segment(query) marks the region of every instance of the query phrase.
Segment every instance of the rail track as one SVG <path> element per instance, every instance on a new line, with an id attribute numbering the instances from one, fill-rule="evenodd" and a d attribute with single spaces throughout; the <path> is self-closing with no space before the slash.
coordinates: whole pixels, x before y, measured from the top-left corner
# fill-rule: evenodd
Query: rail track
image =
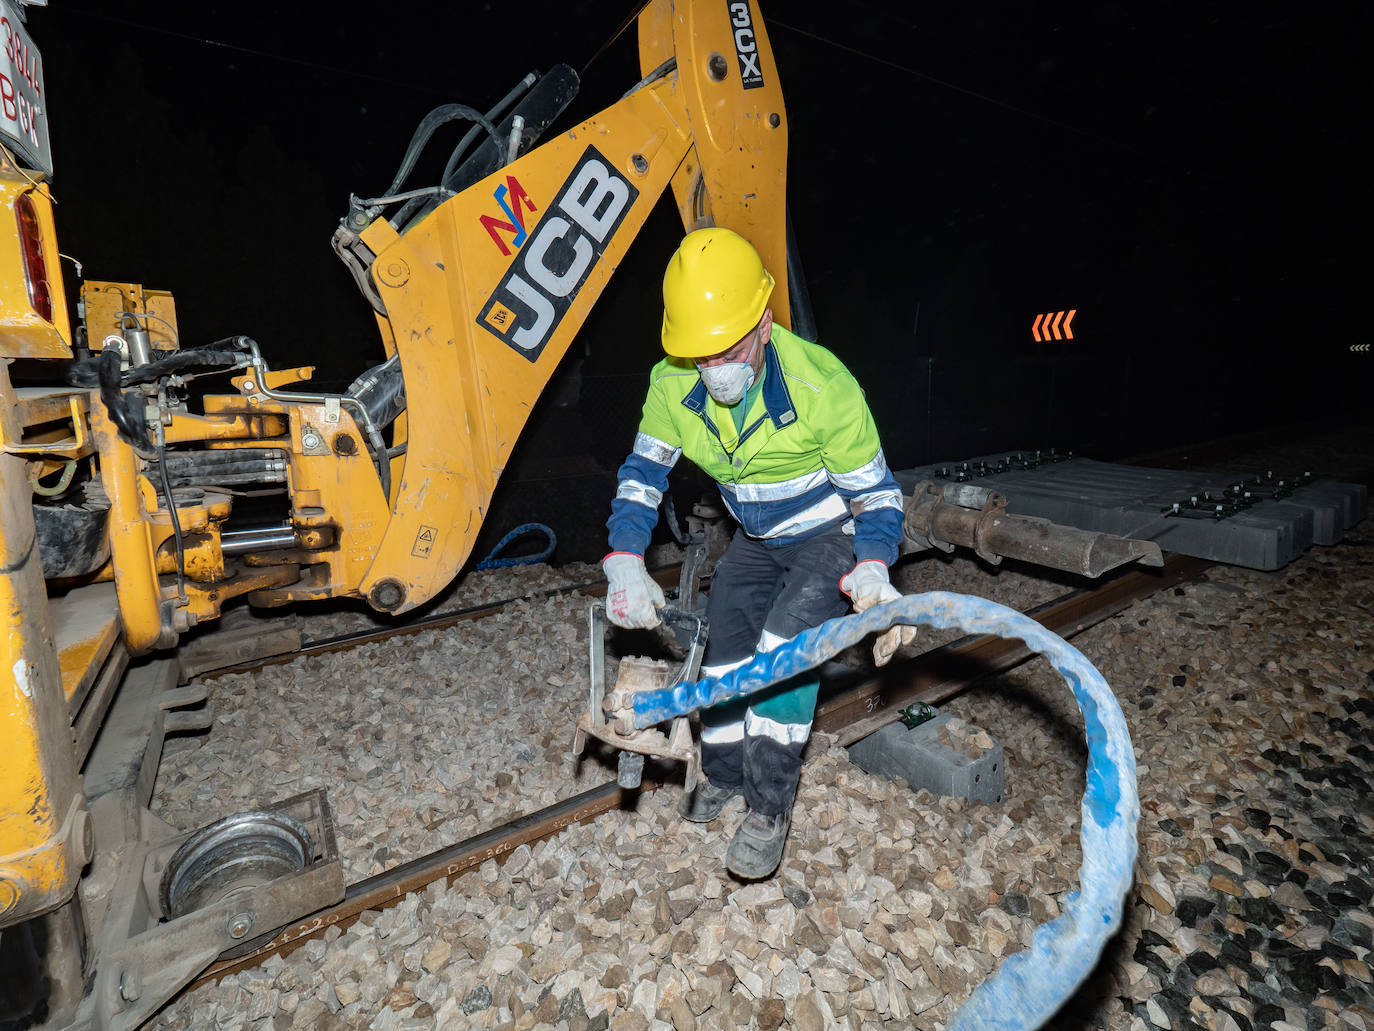
<path id="1" fill-rule="evenodd" d="M 598 579 L 564 586 L 443 613 L 437 613 L 402 625 L 367 629 L 302 642 L 300 646 L 270 653 L 264 653 L 243 661 L 211 667 L 194 667 L 193 679 L 209 679 L 233 673 L 252 672 L 270 665 L 281 664 L 305 657 L 350 649 L 367 644 L 444 628 L 496 615 L 514 604 L 577 593 L 588 594 L 605 592 L 605 579 Z M 680 565 L 668 565 L 650 570 L 650 575 L 664 587 L 676 587 L 679 581 Z"/>
<path id="2" fill-rule="evenodd" d="M 187 991 L 259 964 L 272 955 L 289 953 L 333 926 L 346 927 L 366 911 L 384 908 L 442 878 L 450 881 L 490 859 L 500 860 L 521 844 L 532 844 L 555 835 L 567 827 L 617 808 L 632 795 L 658 787 L 650 781 L 630 792 L 610 781 L 349 886 L 341 903 L 278 930 L 244 954 L 215 962 L 189 984 Z M 955 695 L 980 678 L 1012 668 L 1033 655 L 1020 641 L 988 636 L 970 636 L 894 664 L 877 677 L 829 685 L 817 709 L 813 729 L 820 745 L 853 743 L 898 718 L 899 710 L 916 702 L 939 703 Z M 1072 591 L 1026 613 L 1061 637 L 1070 638 L 1144 598 L 1197 577 L 1213 562 L 1169 554 L 1162 569 L 1122 571 L 1097 587 Z M 513 599 L 435 616 L 400 627 L 369 630 L 310 642 L 298 650 L 204 672 L 203 677 L 247 671 L 310 654 L 319 654 L 494 615 L 520 599 Z M 582 583 L 535 594 L 535 598 L 603 590 L 603 583 Z M 677 567 L 662 567 L 653 573 L 662 584 L 676 583 Z"/>

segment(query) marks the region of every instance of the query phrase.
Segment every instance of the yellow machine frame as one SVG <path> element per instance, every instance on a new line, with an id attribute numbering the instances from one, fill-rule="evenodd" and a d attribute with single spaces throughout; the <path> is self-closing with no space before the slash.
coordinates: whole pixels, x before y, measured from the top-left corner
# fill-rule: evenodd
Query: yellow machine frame
<path id="1" fill-rule="evenodd" d="M 653 0 L 638 18 L 642 87 L 443 202 L 403 233 L 380 216 L 351 235 L 353 253 L 366 255 L 384 354 L 398 357 L 405 384 L 405 412 L 392 426 L 381 478 L 368 428 L 347 399 L 301 389 L 313 369 L 273 371 L 256 355 L 232 377 L 233 392 L 206 397 L 198 415 L 148 386 L 142 397 L 158 452 L 121 434 L 98 388 L 12 386 L 10 359 L 70 360 L 73 354 L 50 199 L 37 175 L 0 159 L 0 193 L 12 210 L 24 194 L 37 212 L 54 307 L 51 322 L 36 314 L 27 296 L 22 242 L 11 220 L 0 219 L 0 657 L 7 683 L 0 704 L 0 929 L 71 901 L 84 866 L 103 845 L 94 834 L 79 771 L 129 657 L 175 645 L 181 632 L 218 616 L 225 602 L 244 595 L 256 607 L 342 597 L 367 599 L 376 609 L 403 614 L 435 596 L 467 561 L 499 477 L 533 406 L 660 195 L 671 186 L 684 227 L 729 226 L 752 240 L 776 279 L 774 318 L 789 325 L 785 209 L 787 125 L 778 73 L 756 4 Z M 226 554 L 222 534 L 233 509 L 232 495 L 208 489 L 189 499 L 161 488 L 156 471 L 166 454 L 189 450 L 284 456 L 283 486 L 289 496 L 289 545 Z M 107 561 L 74 580 L 46 584 L 35 534 L 32 499 L 86 469 L 108 500 Z M 92 354 L 119 347 L 124 369 L 179 347 L 172 296 L 131 283 L 87 282 L 82 287 L 83 324 Z M 518 190 L 529 219 L 522 245 L 495 238 L 482 222 L 499 187 Z M 566 268 L 549 259 L 555 248 L 573 257 Z"/>

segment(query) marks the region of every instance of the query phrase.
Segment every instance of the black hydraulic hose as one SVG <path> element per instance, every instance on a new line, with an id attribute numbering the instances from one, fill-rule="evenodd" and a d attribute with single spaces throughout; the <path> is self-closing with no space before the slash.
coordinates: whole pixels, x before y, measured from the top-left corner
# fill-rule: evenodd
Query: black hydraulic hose
<path id="1" fill-rule="evenodd" d="M 266 489 L 286 489 L 271 487 L 284 483 L 286 478 L 284 473 L 274 474 L 272 478 L 261 472 L 227 472 L 211 476 L 173 476 L 170 481 L 173 487 L 197 487 L 211 490 L 222 487 L 239 486 L 260 486 Z"/>
<path id="2" fill-rule="evenodd" d="M 167 470 L 165 446 L 159 432 L 158 453 L 158 464 L 163 495 L 166 503 L 173 532 L 177 563 L 177 578 L 179 600 L 185 602 L 187 598 L 185 591 L 185 568 L 183 536 L 172 488 Z"/>
<path id="3" fill-rule="evenodd" d="M 389 220 L 394 228 L 399 229 L 404 226 L 413 213 L 429 202 L 433 198 L 425 197 L 414 197 L 406 202 Z"/>
<path id="4" fill-rule="evenodd" d="M 235 366 L 245 361 L 246 356 L 243 352 L 208 348 L 195 348 L 173 353 L 164 358 L 130 369 L 123 377 L 123 383 L 127 386 L 154 382 L 163 377 L 177 374 L 189 368 L 223 365 Z"/>
<path id="5" fill-rule="evenodd" d="M 280 483 L 286 480 L 285 462 L 228 464 L 207 468 L 168 468 L 167 473 L 172 486 L 180 487 L 193 486 L 211 486 L 248 483 Z"/>
<path id="6" fill-rule="evenodd" d="M 71 385 L 90 388 L 103 384 L 105 375 L 104 355 L 115 357 L 114 367 L 119 385 L 125 387 L 153 382 L 162 377 L 177 374 L 189 368 L 224 365 L 234 366 L 244 362 L 247 356 L 242 350 L 232 347 L 234 337 L 205 347 L 158 353 L 162 356 L 144 365 L 134 367 L 123 373 L 118 372 L 123 355 L 115 348 L 107 348 L 94 357 L 72 363 L 67 369 L 66 379 Z"/>
<path id="7" fill-rule="evenodd" d="M 405 385 L 398 355 L 394 355 L 385 362 L 370 369 L 351 383 L 345 392 L 363 405 L 374 425 L 379 429 L 391 424 L 406 407 Z"/>
<path id="8" fill-rule="evenodd" d="M 147 449 L 148 445 L 146 417 L 141 404 L 131 403 L 121 390 L 121 353 L 112 348 L 101 352 L 97 362 L 96 370 L 101 399 L 119 435 L 135 447 Z M 93 385 L 77 383 L 76 385 Z"/>
<path id="9" fill-rule="evenodd" d="M 250 469 L 270 470 L 274 466 L 285 466 L 286 461 L 284 452 L 276 451 L 265 452 L 256 448 L 209 452 L 173 453 L 166 456 L 169 474 L 174 476 L 201 474 L 210 474 L 220 471 L 244 471 Z"/>
<path id="10" fill-rule="evenodd" d="M 509 107 L 517 101 L 538 79 L 538 72 L 532 71 L 487 112 L 488 119 L 494 126 Z M 446 183 L 457 168 L 462 158 L 479 133 L 481 125 L 474 125 L 462 138 L 449 156 L 439 182 Z M 395 228 L 404 227 L 408 221 L 419 209 L 432 202 L 433 197 L 413 197 L 404 204 L 389 220 Z"/>
<path id="11" fill-rule="evenodd" d="M 496 122 L 514 102 L 530 88 L 538 78 L 538 72 L 532 71 L 504 96 L 487 114 L 492 123 Z M 463 155 L 475 139 L 478 131 L 478 126 L 473 126 L 450 154 L 439 183 L 447 183 L 459 164 Z"/>
<path id="12" fill-rule="evenodd" d="M 406 151 L 400 166 L 389 188 L 385 191 L 385 195 L 395 194 L 413 169 L 420 154 L 438 127 L 447 122 L 461 118 L 474 122 L 487 131 L 498 147 L 502 146 L 503 142 L 491 120 L 474 108 L 460 104 L 445 104 L 437 107 L 427 114 L 418 126 Z"/>

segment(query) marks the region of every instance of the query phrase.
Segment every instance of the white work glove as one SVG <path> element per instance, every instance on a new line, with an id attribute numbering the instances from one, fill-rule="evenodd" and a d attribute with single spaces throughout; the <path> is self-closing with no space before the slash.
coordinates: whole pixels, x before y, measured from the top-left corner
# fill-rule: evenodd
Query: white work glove
<path id="1" fill-rule="evenodd" d="M 613 552 L 603 559 L 602 566 L 608 581 L 606 600 L 606 615 L 610 622 L 622 628 L 649 628 L 657 626 L 661 621 L 655 609 L 665 606 L 665 598 L 661 587 L 648 574 L 643 558 L 636 554 L 625 552 Z"/>
<path id="2" fill-rule="evenodd" d="M 890 582 L 887 565 L 879 560 L 865 560 L 860 562 L 840 580 L 840 589 L 850 597 L 855 612 L 861 613 L 874 606 L 899 599 L 903 596 Z M 916 636 L 917 627 L 909 625 L 898 625 L 890 628 L 879 637 L 873 648 L 874 659 L 878 666 L 886 665 L 900 645 L 910 644 Z"/>

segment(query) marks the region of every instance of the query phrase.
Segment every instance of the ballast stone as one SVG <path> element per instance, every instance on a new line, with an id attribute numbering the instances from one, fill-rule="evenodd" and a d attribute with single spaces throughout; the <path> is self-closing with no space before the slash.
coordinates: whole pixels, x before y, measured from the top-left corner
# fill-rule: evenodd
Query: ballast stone
<path id="1" fill-rule="evenodd" d="M 937 795 L 964 798 L 974 802 L 999 803 L 1004 793 L 1005 764 L 1003 747 L 983 731 L 948 713 L 938 713 L 934 717 L 910 728 L 899 720 L 847 747 L 850 760 L 866 772 L 905 781 L 914 789 L 925 789 Z"/>

